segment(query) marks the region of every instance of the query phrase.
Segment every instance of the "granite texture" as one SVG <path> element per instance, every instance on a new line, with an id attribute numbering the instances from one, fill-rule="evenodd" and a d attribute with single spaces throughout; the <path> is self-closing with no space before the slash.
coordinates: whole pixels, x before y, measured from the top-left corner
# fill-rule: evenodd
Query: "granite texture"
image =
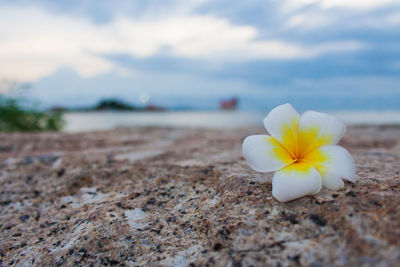
<path id="1" fill-rule="evenodd" d="M 0 134 L 0 262 L 2 266 L 80 266 L 95 265 L 148 266 L 311 266 L 335 265 L 340 266 L 394 266 L 400 262 L 400 127 L 352 127 L 341 143 L 355 158 L 359 180 L 355 185 L 347 182 L 341 191 L 322 190 L 320 194 L 285 203 L 278 202 L 271 196 L 271 174 L 258 173 L 250 169 L 241 155 L 241 142 L 249 134 L 265 133 L 263 129 L 215 130 L 154 128 L 118 129 L 111 131 L 73 134 L 53 133 L 25 134 Z"/>

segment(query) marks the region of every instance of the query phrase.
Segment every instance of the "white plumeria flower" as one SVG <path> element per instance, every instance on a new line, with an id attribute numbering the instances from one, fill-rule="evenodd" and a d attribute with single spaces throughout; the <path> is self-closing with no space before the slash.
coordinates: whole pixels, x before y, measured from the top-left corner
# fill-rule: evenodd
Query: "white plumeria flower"
<path id="1" fill-rule="evenodd" d="M 317 194 L 321 189 L 322 185 L 330 189 L 337 190 L 344 187 L 343 179 L 353 182 L 357 180 L 354 160 L 346 150 L 336 144 L 344 135 L 346 131 L 345 125 L 333 116 L 315 111 L 307 111 L 300 116 L 290 104 L 284 104 L 273 109 L 264 119 L 264 126 L 271 136 L 265 135 L 253 135 L 245 138 L 242 148 L 243 155 L 253 169 L 260 172 L 267 172 L 276 171 L 272 180 L 272 194 L 279 201 L 286 202 L 306 195 Z"/>

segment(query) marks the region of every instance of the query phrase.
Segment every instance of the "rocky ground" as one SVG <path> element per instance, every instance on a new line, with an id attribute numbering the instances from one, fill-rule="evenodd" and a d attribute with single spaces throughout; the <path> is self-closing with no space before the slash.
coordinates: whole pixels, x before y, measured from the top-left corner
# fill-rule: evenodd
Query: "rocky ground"
<path id="1" fill-rule="evenodd" d="M 294 266 L 299 265 L 394 266 L 400 262 L 400 127 L 351 127 L 341 144 L 349 150 L 355 158 L 359 180 L 356 184 L 346 183 L 345 189 L 338 191 L 323 190 L 320 194 L 283 204 L 271 197 L 271 175 L 252 171 L 241 156 L 241 142 L 246 135 L 265 132 L 260 128 L 233 130 L 207 130 L 154 128 L 120 129 L 111 131 L 73 134 L 53 133 L 27 134 L 0 134 L 0 262 L 2 266 L 57 266 L 115 265 L 128 266 Z"/>

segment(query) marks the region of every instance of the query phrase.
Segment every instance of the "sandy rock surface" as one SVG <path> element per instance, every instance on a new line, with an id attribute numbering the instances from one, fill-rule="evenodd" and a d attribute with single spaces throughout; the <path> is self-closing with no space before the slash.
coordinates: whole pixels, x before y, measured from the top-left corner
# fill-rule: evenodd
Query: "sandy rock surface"
<path id="1" fill-rule="evenodd" d="M 346 183 L 345 188 L 339 191 L 322 190 L 320 194 L 285 203 L 273 199 L 271 193 L 271 175 L 258 173 L 250 169 L 241 155 L 241 142 L 245 136 L 265 132 L 260 128 L 233 130 L 207 130 L 154 128 L 120 129 L 111 131 L 73 134 L 53 133 L 29 134 L 0 134 L 0 262 L 2 266 L 78 266 L 95 265 L 148 266 L 293 266 L 300 265 L 393 266 L 400 261 L 400 127 L 355 127 L 350 129 L 341 144 L 351 152 L 356 161 L 359 180 L 356 184 Z"/>

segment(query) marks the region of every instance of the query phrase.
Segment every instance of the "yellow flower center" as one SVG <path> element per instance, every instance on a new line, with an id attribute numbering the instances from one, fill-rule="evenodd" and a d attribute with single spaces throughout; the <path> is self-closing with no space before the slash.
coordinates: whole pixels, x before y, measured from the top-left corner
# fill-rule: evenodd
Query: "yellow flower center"
<path id="1" fill-rule="evenodd" d="M 283 169 L 287 170 L 308 171 L 311 167 L 315 167 L 322 175 L 326 169 L 322 163 L 326 163 L 329 159 L 329 156 L 316 148 L 330 143 L 333 137 L 325 134 L 321 134 L 321 129 L 317 126 L 313 127 L 309 127 L 305 129 L 298 129 L 298 120 L 295 120 L 287 124 L 283 125 L 281 130 L 282 134 L 282 141 L 280 145 L 287 153 L 276 153 L 274 154 L 290 165 Z M 278 150 L 282 152 L 282 149 Z"/>

